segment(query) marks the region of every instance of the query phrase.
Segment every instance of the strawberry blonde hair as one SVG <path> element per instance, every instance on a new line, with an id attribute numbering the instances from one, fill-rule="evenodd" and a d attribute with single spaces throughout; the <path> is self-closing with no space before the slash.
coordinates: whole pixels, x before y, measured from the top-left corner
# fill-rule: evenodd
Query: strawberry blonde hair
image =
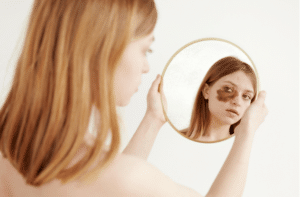
<path id="1" fill-rule="evenodd" d="M 119 150 L 120 136 L 113 91 L 114 74 L 123 53 L 130 41 L 147 35 L 153 31 L 157 18 L 157 10 L 153 0 L 35 0 L 33 5 L 24 45 L 16 66 L 16 70 L 11 89 L 0 111 L 0 151 L 22 175 L 28 184 L 38 186 L 57 178 L 64 183 L 74 180 L 81 176 L 88 177 L 92 174 L 101 170 L 111 161 Z M 76 153 L 84 142 L 84 138 L 89 122 L 92 106 L 96 107 L 101 117 L 101 124 L 97 128 L 97 134 L 94 145 L 89 147 L 84 157 L 71 167 L 67 168 Z M 104 151 L 104 145 L 109 133 L 111 133 L 111 143 L 108 151 L 92 172 L 86 173 Z"/>
<path id="2" fill-rule="evenodd" d="M 210 112 L 208 106 L 208 101 L 204 97 L 202 93 L 206 84 L 211 86 L 217 81 L 221 78 L 225 76 L 233 73 L 238 71 L 242 71 L 248 76 L 252 83 L 254 91 L 254 95 L 251 101 L 251 103 L 254 101 L 257 94 L 257 80 L 256 75 L 252 68 L 246 63 L 232 56 L 228 56 L 221 59 L 214 63 L 208 71 L 205 76 L 198 90 L 193 109 L 189 128 L 181 131 L 184 135 L 192 139 L 196 139 L 202 136 L 208 128 L 210 121 Z M 230 131 L 229 129 L 230 134 L 234 134 L 234 128 L 238 125 L 240 121 L 230 126 Z"/>

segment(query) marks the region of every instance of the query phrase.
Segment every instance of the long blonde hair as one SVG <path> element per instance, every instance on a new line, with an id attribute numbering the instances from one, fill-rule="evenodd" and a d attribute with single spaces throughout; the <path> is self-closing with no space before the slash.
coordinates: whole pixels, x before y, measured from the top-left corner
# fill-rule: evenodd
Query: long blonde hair
<path id="1" fill-rule="evenodd" d="M 198 90 L 193 109 L 189 128 L 185 129 L 183 132 L 183 134 L 192 139 L 196 139 L 202 136 L 208 128 L 210 121 L 210 112 L 208 106 L 208 101 L 204 97 L 202 93 L 206 84 L 211 86 L 217 81 L 221 78 L 225 76 L 233 73 L 239 71 L 243 71 L 250 79 L 252 83 L 254 90 L 254 95 L 251 101 L 251 103 L 254 101 L 257 94 L 257 80 L 256 75 L 254 71 L 251 66 L 244 62 L 232 56 L 228 56 L 221 59 L 214 63 L 208 71 L 205 76 Z M 235 127 L 241 122 L 240 121 L 230 126 L 229 134 L 233 134 Z"/>
<path id="2" fill-rule="evenodd" d="M 111 144 L 108 152 L 94 170 L 85 176 L 88 176 L 102 169 L 111 161 L 119 150 L 120 138 L 113 91 L 114 72 L 128 43 L 134 38 L 141 37 L 149 34 L 154 28 L 157 18 L 157 10 L 153 0 L 35 0 L 33 6 L 22 52 L 18 60 L 12 87 L 0 112 L 0 151 L 22 175 L 28 184 L 38 186 L 57 178 L 64 183 L 74 180 L 84 174 L 95 162 L 103 150 L 108 134 L 111 133 Z M 94 145 L 90 147 L 84 157 L 70 168 L 66 168 L 82 144 L 88 125 L 93 104 L 99 110 L 101 117 L 101 123 L 97 130 L 97 135 Z"/>

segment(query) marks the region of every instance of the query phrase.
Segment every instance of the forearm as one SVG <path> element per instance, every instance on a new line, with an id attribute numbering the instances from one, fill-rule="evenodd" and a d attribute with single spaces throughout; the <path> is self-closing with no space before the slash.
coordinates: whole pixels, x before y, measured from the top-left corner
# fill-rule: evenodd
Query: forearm
<path id="1" fill-rule="evenodd" d="M 206 197 L 216 197 L 220 196 L 225 197 L 241 197 L 243 193 L 246 181 L 247 174 L 250 154 L 253 140 L 255 134 L 251 134 L 247 135 L 239 136 L 235 140 L 231 150 L 219 173 L 216 178 L 209 191 Z"/>
<path id="2" fill-rule="evenodd" d="M 137 130 L 124 150 L 123 153 L 133 155 L 139 157 L 139 158 L 147 160 L 157 135 L 159 131 L 163 124 L 162 122 L 156 121 L 150 115 L 146 114 L 140 124 Z"/>

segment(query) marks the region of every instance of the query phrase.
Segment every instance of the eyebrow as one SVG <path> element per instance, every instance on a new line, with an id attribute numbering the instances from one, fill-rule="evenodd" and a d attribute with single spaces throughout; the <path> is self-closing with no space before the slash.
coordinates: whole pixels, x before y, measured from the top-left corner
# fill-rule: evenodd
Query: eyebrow
<path id="1" fill-rule="evenodd" d="M 238 86 L 234 83 L 230 81 L 223 81 L 229 83 L 236 87 Z M 254 92 L 250 90 L 245 89 L 247 90 L 244 91 L 254 94 Z"/>

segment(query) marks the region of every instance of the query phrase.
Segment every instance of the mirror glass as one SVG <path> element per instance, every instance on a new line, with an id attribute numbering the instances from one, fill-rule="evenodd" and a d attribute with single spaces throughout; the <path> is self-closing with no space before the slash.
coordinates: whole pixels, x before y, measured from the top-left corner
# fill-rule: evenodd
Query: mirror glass
<path id="1" fill-rule="evenodd" d="M 256 93 L 259 89 L 259 80 L 256 68 L 253 62 L 245 51 L 235 44 L 227 40 L 216 38 L 203 38 L 187 44 L 178 50 L 169 60 L 162 74 L 163 83 L 161 84 L 165 95 L 166 104 L 162 96 L 164 112 L 166 119 L 175 130 L 185 137 L 194 141 L 207 143 L 218 142 L 234 136 L 234 128 L 229 125 L 238 124 L 245 110 L 251 103 L 255 99 Z M 206 94 L 205 97 L 203 94 L 204 88 L 199 91 L 201 84 L 211 67 L 219 60 L 218 69 L 211 72 L 210 76 L 216 76 L 218 72 L 223 72 L 223 77 L 219 78 L 208 85 L 204 85 Z M 250 67 L 251 74 L 238 70 L 228 71 L 232 74 L 226 74 L 227 70 L 232 69 L 232 64 L 238 61 L 238 65 L 246 63 L 246 68 Z M 205 115 L 201 114 L 205 107 L 194 109 L 195 107 L 200 105 L 207 106 L 209 112 Z M 206 104 L 199 104 L 200 101 L 198 91 L 203 95 Z M 202 128 L 200 132 L 196 132 L 197 128 Z M 243 71 L 245 66 L 239 66 Z M 219 100 L 210 100 L 213 97 Z M 206 125 L 200 124 L 201 120 Z M 224 110 L 220 111 L 223 105 Z M 209 110 L 215 110 L 213 113 Z M 229 63 L 225 63 L 228 59 Z M 228 132 L 225 132 L 226 128 Z"/>

